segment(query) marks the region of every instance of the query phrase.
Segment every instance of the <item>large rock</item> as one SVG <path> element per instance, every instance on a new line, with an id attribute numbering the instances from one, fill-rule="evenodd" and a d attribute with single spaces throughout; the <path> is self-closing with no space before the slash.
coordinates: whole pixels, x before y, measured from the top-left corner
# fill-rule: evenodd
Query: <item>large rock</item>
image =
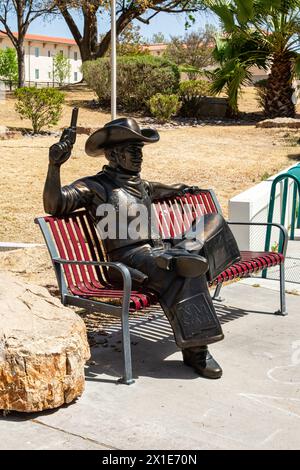
<path id="1" fill-rule="evenodd" d="M 7 126 L 0 125 L 0 140 L 12 139 L 13 138 L 20 137 L 21 135 L 21 133 L 16 130 L 11 130 L 6 127 Z"/>
<path id="2" fill-rule="evenodd" d="M 99 125 L 98 127 L 82 126 L 77 126 L 76 131 L 77 129 L 77 134 L 81 134 L 90 135 L 95 132 L 95 131 L 99 129 Z"/>
<path id="3" fill-rule="evenodd" d="M 300 119 L 288 118 L 282 118 L 278 117 L 280 118 L 268 119 L 264 120 L 257 123 L 256 127 L 261 128 L 300 128 Z"/>
<path id="4" fill-rule="evenodd" d="M 82 394 L 84 387 L 84 365 L 90 355 L 85 326 L 81 318 L 69 308 L 63 307 L 58 299 L 51 296 L 45 288 L 25 283 L 0 271 L 0 409 L 33 412 L 57 407 L 65 403 L 69 403 Z"/>

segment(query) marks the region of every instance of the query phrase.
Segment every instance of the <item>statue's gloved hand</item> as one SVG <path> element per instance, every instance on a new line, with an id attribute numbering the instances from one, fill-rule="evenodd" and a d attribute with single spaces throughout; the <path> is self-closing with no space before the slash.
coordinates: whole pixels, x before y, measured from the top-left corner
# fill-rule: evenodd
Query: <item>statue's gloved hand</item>
<path id="1" fill-rule="evenodd" d="M 195 194 L 199 192 L 200 188 L 197 186 L 187 186 L 181 190 L 180 193 L 181 194 L 183 195 L 188 194 Z"/>
<path id="2" fill-rule="evenodd" d="M 64 130 L 61 137 L 59 142 L 51 146 L 49 150 L 49 162 L 57 166 L 60 166 L 70 158 L 73 146 L 76 140 L 76 131 L 71 127 Z"/>

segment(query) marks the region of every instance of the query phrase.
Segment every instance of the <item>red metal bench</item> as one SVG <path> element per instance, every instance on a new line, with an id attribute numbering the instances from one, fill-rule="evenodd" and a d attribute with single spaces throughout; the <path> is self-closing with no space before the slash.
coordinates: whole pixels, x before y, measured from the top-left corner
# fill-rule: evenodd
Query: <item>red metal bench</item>
<path id="1" fill-rule="evenodd" d="M 99 236 L 86 210 L 81 210 L 64 217 L 44 216 L 34 220 L 40 226 L 53 263 L 61 295 L 61 300 L 64 305 L 71 305 L 120 317 L 122 321 L 123 351 L 124 357 L 124 375 L 121 381 L 128 384 L 133 382 L 132 377 L 131 354 L 129 324 L 129 313 L 143 309 L 157 303 L 156 296 L 150 292 L 139 290 L 132 290 L 131 276 L 128 269 L 124 264 L 116 262 L 108 262 Z M 213 191 L 209 190 L 199 190 L 198 194 L 188 194 L 154 202 L 154 210 L 158 226 L 163 239 L 169 239 L 175 237 L 187 229 L 192 220 L 197 216 L 210 213 L 221 213 L 220 207 Z M 273 266 L 280 266 L 280 309 L 277 313 L 286 315 L 284 276 L 284 263 L 287 241 L 287 233 L 285 228 L 278 224 L 274 224 L 281 232 L 283 242 L 279 252 L 241 252 L 241 261 L 233 265 L 220 274 L 210 285 L 216 287 L 213 298 L 217 300 L 223 283 L 236 278 L 246 277 Z M 112 285 L 108 278 L 107 267 L 118 270 L 122 274 L 123 286 L 121 290 Z M 254 223 L 253 225 L 267 226 L 267 223 Z M 238 222 L 230 222 L 230 224 L 246 224 Z"/>

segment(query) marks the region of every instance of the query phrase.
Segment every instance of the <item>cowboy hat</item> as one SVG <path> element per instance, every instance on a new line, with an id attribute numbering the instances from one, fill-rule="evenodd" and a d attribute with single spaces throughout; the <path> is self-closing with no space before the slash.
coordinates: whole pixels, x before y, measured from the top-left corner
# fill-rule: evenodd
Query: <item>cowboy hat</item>
<path id="1" fill-rule="evenodd" d="M 157 131 L 149 128 L 141 129 L 135 119 L 131 118 L 119 118 L 108 123 L 102 128 L 94 132 L 88 139 L 85 146 L 86 153 L 90 156 L 98 156 L 104 153 L 104 148 L 109 147 L 128 141 L 133 141 L 144 142 L 145 144 L 158 142 L 159 138 L 159 135 Z"/>

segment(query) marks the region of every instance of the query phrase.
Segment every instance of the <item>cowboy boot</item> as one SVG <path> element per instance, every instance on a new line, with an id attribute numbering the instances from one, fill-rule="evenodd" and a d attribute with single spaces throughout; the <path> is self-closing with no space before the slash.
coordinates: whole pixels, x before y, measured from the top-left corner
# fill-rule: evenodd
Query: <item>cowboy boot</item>
<path id="1" fill-rule="evenodd" d="M 222 369 L 209 352 L 207 345 L 193 348 L 187 348 L 182 350 L 183 358 L 184 363 L 189 366 L 193 368 L 200 376 L 207 378 L 214 379 L 219 379 L 222 375 Z"/>

